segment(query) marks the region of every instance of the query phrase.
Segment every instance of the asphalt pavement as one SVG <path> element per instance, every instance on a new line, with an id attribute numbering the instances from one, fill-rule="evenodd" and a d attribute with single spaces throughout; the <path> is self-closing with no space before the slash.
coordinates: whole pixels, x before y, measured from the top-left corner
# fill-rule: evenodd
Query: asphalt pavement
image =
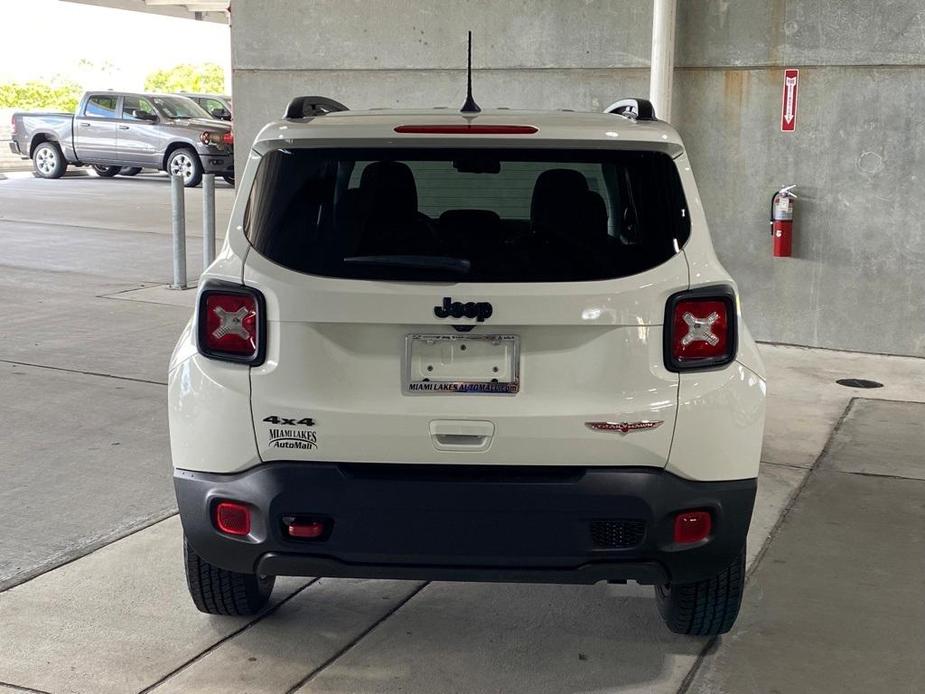
<path id="1" fill-rule="evenodd" d="M 811 613 L 798 627 L 774 621 L 777 647 L 800 642 L 815 609 L 796 570 L 814 554 L 792 554 L 802 532 L 820 544 L 829 538 L 780 518 L 814 524 L 849 522 L 841 494 L 856 493 L 857 484 L 825 487 L 803 499 L 818 474 L 863 476 L 881 471 L 896 481 L 917 471 L 917 438 L 867 436 L 898 417 L 853 406 L 868 452 L 890 440 L 907 453 L 902 464 L 850 458 L 853 445 L 831 435 L 852 399 L 861 395 L 899 402 L 925 399 L 925 361 L 762 345 L 770 374 L 769 413 L 756 512 L 749 538 L 750 583 L 740 625 L 728 636 L 712 640 L 670 635 L 659 620 L 650 589 L 636 586 L 545 586 L 282 578 L 270 609 L 254 618 L 219 618 L 198 614 L 187 595 L 181 564 L 181 535 L 170 480 L 165 399 L 166 364 L 177 336 L 190 315 L 195 293 L 165 289 L 171 278 L 168 180 L 162 176 L 104 179 L 89 175 L 49 181 L 8 173 L 0 189 L 0 540 L 0 691 L 79 692 L 412 692 L 771 691 L 738 673 L 788 667 L 750 635 L 774 616 L 762 611 L 800 604 Z M 199 266 L 201 191 L 188 191 L 190 280 Z M 817 678 L 782 680 L 780 691 L 826 691 L 825 668 L 848 667 L 838 658 L 816 662 Z M 916 523 L 917 492 L 897 481 L 912 496 L 883 521 Z M 850 574 L 828 580 L 833 601 L 846 601 L 857 588 Z M 894 647 L 913 654 L 921 650 L 921 634 L 905 622 L 895 628 L 906 638 Z M 834 385 L 844 376 L 874 378 L 886 387 L 865 392 Z M 821 631 L 829 654 L 836 652 L 843 623 L 832 618 Z M 218 184 L 219 230 L 226 226 L 234 191 Z M 914 588 L 916 563 L 900 561 L 888 567 Z M 900 492 L 882 487 L 867 512 L 874 523 L 878 507 Z M 888 601 L 871 600 L 863 609 L 886 605 L 895 620 L 915 619 L 919 613 L 898 614 Z M 787 575 L 771 572 L 777 558 L 797 568 Z M 914 526 L 901 541 L 918 540 Z"/>

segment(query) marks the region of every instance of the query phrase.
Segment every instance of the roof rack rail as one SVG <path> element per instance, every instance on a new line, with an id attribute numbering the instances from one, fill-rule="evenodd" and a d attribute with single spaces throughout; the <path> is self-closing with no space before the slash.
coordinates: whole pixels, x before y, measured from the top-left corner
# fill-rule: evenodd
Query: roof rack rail
<path id="1" fill-rule="evenodd" d="M 285 119 L 300 119 L 325 115 L 329 113 L 349 110 L 347 107 L 339 102 L 329 98 L 320 96 L 299 96 L 292 99 L 287 106 L 284 116 Z"/>
<path id="2" fill-rule="evenodd" d="M 621 116 L 632 120 L 645 121 L 653 121 L 657 120 L 652 103 L 648 100 L 640 98 L 627 98 L 616 101 L 604 110 L 604 112 Z"/>

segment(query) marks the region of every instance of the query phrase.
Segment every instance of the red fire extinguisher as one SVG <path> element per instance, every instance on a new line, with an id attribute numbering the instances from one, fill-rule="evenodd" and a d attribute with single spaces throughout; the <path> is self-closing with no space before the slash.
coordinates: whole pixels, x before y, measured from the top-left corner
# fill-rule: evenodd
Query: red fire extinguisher
<path id="1" fill-rule="evenodd" d="M 792 253 L 793 221 L 793 205 L 797 197 L 793 192 L 795 184 L 781 188 L 772 196 L 770 221 L 771 227 L 773 257 L 791 257 Z"/>

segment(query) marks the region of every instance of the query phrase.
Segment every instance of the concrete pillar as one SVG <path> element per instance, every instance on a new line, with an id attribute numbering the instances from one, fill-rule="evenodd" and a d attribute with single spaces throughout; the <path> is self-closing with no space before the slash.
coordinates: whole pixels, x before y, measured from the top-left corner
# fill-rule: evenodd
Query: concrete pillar
<path id="1" fill-rule="evenodd" d="M 671 108 L 674 64 L 675 38 L 677 0 L 654 0 L 652 34 L 650 88 L 650 100 L 654 106 L 656 117 L 667 122 L 671 121 Z"/>

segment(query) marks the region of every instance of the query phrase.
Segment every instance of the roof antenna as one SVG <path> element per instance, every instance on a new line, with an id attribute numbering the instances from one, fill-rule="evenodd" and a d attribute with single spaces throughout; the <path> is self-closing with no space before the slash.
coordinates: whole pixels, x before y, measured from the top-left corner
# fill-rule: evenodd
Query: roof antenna
<path id="1" fill-rule="evenodd" d="M 468 31 L 468 56 L 467 79 L 467 99 L 459 111 L 463 113 L 476 113 L 481 112 L 481 109 L 475 101 L 472 95 L 472 32 Z"/>

